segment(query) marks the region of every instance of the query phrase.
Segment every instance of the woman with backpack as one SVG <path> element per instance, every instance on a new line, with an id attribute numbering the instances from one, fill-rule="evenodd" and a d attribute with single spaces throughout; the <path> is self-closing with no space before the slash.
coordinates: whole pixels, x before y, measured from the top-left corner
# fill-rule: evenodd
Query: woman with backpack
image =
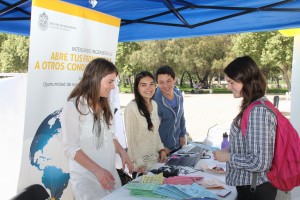
<path id="1" fill-rule="evenodd" d="M 243 98 L 240 108 L 240 111 L 233 120 L 230 130 L 230 149 L 213 152 L 215 159 L 221 162 L 227 162 L 226 171 L 226 184 L 232 186 L 236 186 L 237 192 L 237 200 L 275 200 L 277 193 L 277 189 L 269 181 L 266 174 L 271 166 L 274 153 L 277 120 L 274 113 L 264 106 L 259 106 L 253 107 L 250 112 L 245 136 L 243 136 L 241 129 L 241 122 L 244 112 L 251 103 L 255 101 L 267 101 L 265 95 L 267 84 L 264 76 L 255 62 L 252 58 L 248 56 L 239 57 L 232 61 L 224 70 L 226 80 L 228 84 L 228 89 L 232 91 L 234 98 Z"/>

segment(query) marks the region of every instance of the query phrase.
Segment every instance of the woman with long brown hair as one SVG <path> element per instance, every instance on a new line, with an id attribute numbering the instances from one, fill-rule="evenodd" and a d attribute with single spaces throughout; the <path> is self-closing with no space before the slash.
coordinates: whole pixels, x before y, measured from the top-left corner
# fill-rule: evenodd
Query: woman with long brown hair
<path id="1" fill-rule="evenodd" d="M 275 200 L 277 194 L 277 190 L 269 181 L 266 174 L 271 166 L 274 154 L 274 149 L 276 133 L 276 128 L 277 122 L 275 114 L 265 106 L 259 106 L 253 107 L 250 112 L 246 132 L 246 137 L 243 136 L 241 130 L 241 120 L 245 111 L 250 104 L 255 101 L 266 101 L 265 93 L 266 91 L 266 79 L 253 59 L 248 56 L 239 57 L 232 61 L 224 70 L 225 74 L 225 78 L 228 84 L 228 88 L 233 94 L 234 98 L 243 98 L 239 112 L 233 121 L 230 131 L 230 146 L 229 151 L 224 150 L 213 152 L 216 160 L 223 162 L 227 162 L 226 171 L 226 184 L 237 187 L 237 200 Z"/>
<path id="2" fill-rule="evenodd" d="M 158 114 L 157 105 L 153 98 L 155 90 L 155 81 L 153 76 L 150 72 L 146 71 L 142 71 L 136 75 L 134 83 L 134 93 L 135 99 L 129 102 L 129 103 L 126 107 L 124 114 L 125 120 L 125 127 L 128 145 L 128 153 L 133 162 L 135 170 L 139 175 L 141 173 L 146 174 L 156 162 L 167 162 L 167 156 L 162 142 L 158 131 L 159 127 L 160 121 Z"/>
<path id="3" fill-rule="evenodd" d="M 69 159 L 70 175 L 70 181 L 75 199 L 85 200 L 100 199 L 106 195 L 111 191 L 121 186 L 121 183 L 117 172 L 115 168 L 115 153 L 119 154 L 122 160 L 123 169 L 126 163 L 131 173 L 133 170 L 133 165 L 129 157 L 125 151 L 114 136 L 114 132 L 112 123 L 113 115 L 111 103 L 108 98 L 111 90 L 114 88 L 114 82 L 118 73 L 117 68 L 110 62 L 102 58 L 98 58 L 93 60 L 87 65 L 82 78 L 77 86 L 73 90 L 68 98 L 68 102 L 64 106 L 61 116 L 61 120 L 64 150 L 66 155 Z"/>

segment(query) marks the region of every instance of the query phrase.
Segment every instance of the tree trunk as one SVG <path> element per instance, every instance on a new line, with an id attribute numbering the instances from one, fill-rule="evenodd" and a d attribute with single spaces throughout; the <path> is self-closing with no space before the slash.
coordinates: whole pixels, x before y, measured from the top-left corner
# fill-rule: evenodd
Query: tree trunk
<path id="1" fill-rule="evenodd" d="M 201 83 L 201 79 L 199 74 L 197 70 L 196 73 L 195 71 L 198 81 L 198 83 Z"/>
<path id="2" fill-rule="evenodd" d="M 128 80 L 126 75 L 122 75 L 122 82 L 124 87 L 127 87 L 128 81 Z"/>
<path id="3" fill-rule="evenodd" d="M 193 88 L 193 80 L 191 75 L 188 71 L 184 72 L 187 74 L 190 84 L 190 87 Z"/>
<path id="4" fill-rule="evenodd" d="M 283 74 L 283 78 L 285 81 L 287 85 L 288 90 L 290 93 L 291 89 L 291 85 L 289 75 L 289 66 L 286 64 L 281 67 L 283 68 L 280 68 Z"/>
<path id="5" fill-rule="evenodd" d="M 277 84 L 277 88 L 280 88 L 280 81 L 278 77 L 275 77 L 276 82 Z"/>
<path id="6" fill-rule="evenodd" d="M 180 83 L 179 83 L 181 87 L 183 84 L 183 80 L 185 72 L 183 72 L 183 74 L 181 76 Z"/>
<path id="7" fill-rule="evenodd" d="M 209 77 L 208 82 L 208 87 L 211 88 L 213 77 Z"/>
<path id="8" fill-rule="evenodd" d="M 131 75 L 128 75 L 127 78 L 128 82 L 130 86 L 130 90 L 132 94 L 133 92 L 133 88 L 131 79 Z"/>
<path id="9" fill-rule="evenodd" d="M 210 87 L 208 81 L 209 72 L 207 71 L 204 76 L 201 82 L 205 85 L 204 86 L 205 89 Z"/>

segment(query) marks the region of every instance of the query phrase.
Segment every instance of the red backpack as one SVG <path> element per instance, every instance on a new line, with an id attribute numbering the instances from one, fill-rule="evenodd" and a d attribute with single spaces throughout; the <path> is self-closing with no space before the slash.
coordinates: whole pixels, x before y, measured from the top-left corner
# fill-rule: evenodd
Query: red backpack
<path id="1" fill-rule="evenodd" d="M 249 115 L 252 108 L 256 106 L 265 106 L 272 112 L 276 115 L 277 121 L 277 125 L 276 134 L 274 155 L 271 167 L 267 173 L 267 176 L 271 184 L 277 188 L 283 191 L 290 191 L 295 187 L 300 185 L 300 139 L 298 133 L 294 128 L 288 119 L 277 109 L 274 106 L 270 101 L 255 101 L 247 107 L 247 108 L 244 112 L 241 122 L 241 130 L 244 137 L 246 137 L 246 133 Z"/>

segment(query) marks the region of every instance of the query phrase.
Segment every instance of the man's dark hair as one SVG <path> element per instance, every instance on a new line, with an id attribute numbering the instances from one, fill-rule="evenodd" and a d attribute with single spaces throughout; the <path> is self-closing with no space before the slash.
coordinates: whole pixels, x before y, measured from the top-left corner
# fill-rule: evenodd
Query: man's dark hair
<path id="1" fill-rule="evenodd" d="M 157 82 L 158 76 L 158 75 L 163 74 L 165 74 L 170 75 L 174 80 L 175 78 L 175 74 L 173 70 L 170 66 L 165 65 L 160 67 L 159 67 L 157 71 L 156 72 L 155 77 Z"/>

